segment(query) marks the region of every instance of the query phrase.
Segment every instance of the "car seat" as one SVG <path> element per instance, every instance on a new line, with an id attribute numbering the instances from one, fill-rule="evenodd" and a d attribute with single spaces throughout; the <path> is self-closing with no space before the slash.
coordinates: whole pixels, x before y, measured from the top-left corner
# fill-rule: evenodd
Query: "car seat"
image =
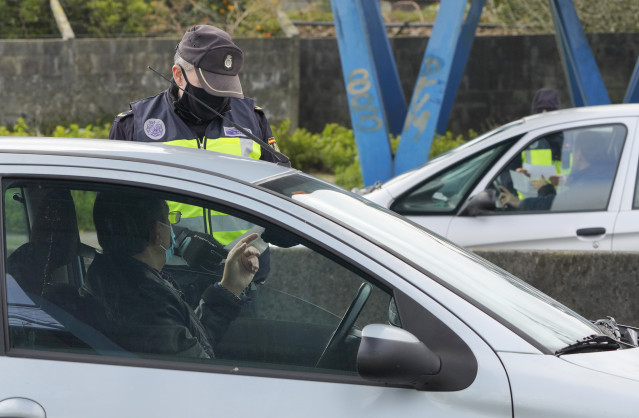
<path id="1" fill-rule="evenodd" d="M 78 290 L 83 280 L 85 270 L 83 256 L 92 256 L 81 245 L 74 204 L 69 189 L 51 188 L 41 193 L 34 189 L 32 202 L 37 205 L 32 225 L 29 242 L 17 248 L 7 259 L 7 274 L 11 275 L 24 294 L 34 302 L 41 310 L 57 320 L 66 332 L 45 332 L 41 328 L 33 327 L 37 346 L 72 346 L 85 345 L 73 335 L 78 323 L 91 325 L 100 318 L 99 307 L 94 301 L 80 295 Z M 16 341 L 12 346 L 21 346 L 20 342 Z M 34 198 L 39 194 L 41 199 Z M 10 306 L 14 303 L 9 299 Z"/>

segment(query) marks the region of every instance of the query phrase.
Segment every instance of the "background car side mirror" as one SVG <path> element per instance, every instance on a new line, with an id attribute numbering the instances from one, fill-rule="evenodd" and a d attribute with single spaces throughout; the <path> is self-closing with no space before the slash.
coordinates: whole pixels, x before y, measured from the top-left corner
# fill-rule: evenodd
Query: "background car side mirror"
<path id="1" fill-rule="evenodd" d="M 496 210 L 496 191 L 492 189 L 487 189 L 480 192 L 469 200 L 465 207 L 460 211 L 459 216 L 477 216 L 488 212 L 492 212 Z"/>
<path id="2" fill-rule="evenodd" d="M 357 369 L 360 376 L 364 379 L 384 384 L 403 385 L 415 387 L 419 386 L 425 376 L 434 375 L 440 372 L 441 366 L 440 358 L 412 334 L 405 330 L 391 325 L 371 324 L 364 327 L 362 331 L 362 338 L 357 357 Z"/>

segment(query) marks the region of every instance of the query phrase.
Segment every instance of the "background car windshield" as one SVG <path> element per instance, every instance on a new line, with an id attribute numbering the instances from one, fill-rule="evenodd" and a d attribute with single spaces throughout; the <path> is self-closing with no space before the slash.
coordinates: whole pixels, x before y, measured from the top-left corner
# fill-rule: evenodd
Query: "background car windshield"
<path id="1" fill-rule="evenodd" d="M 322 183 L 305 176 L 295 175 L 262 185 L 281 193 L 336 219 L 379 243 L 428 273 L 432 278 L 484 310 L 499 321 L 507 323 L 552 352 L 598 331 L 590 322 L 528 284 L 496 266 L 455 245 L 388 211 L 382 210 L 373 203 L 330 187 L 322 187 Z M 285 184 L 285 188 L 277 187 Z"/>
<path id="2" fill-rule="evenodd" d="M 413 175 L 417 171 L 426 166 L 437 162 L 444 158 L 448 158 L 450 154 L 461 152 L 470 147 L 474 147 L 478 144 L 483 142 L 496 135 L 509 130 L 524 123 L 523 120 L 518 120 L 502 126 L 483 134 L 466 143 L 444 152 L 413 169 L 394 177 L 385 183 L 385 185 L 390 185 L 394 183 L 403 181 L 404 179 Z"/>
<path id="3" fill-rule="evenodd" d="M 391 206 L 391 210 L 405 215 L 421 213 L 438 214 L 447 214 L 455 211 L 475 183 L 512 144 L 514 140 L 511 140 L 477 154 L 441 174 L 436 176 L 431 180 L 402 196 Z"/>

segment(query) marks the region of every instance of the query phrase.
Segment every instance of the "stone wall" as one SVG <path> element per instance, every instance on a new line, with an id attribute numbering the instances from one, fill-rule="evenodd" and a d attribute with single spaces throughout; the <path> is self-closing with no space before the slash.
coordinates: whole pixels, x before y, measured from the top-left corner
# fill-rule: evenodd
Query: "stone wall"
<path id="1" fill-rule="evenodd" d="M 2 96 L 0 107 L 0 125 L 10 125 L 23 116 L 29 125 L 36 125 L 45 131 L 52 126 L 74 122 L 85 124 L 98 120 L 111 121 L 116 114 L 127 109 L 131 101 L 150 96 L 166 88 L 169 83 L 146 68 L 150 66 L 169 77 L 175 48 L 179 39 L 100 39 L 0 41 L 0 89 Z M 236 42 L 245 52 L 246 64 L 241 72 L 244 91 L 270 112 L 270 116 L 283 115 L 278 120 L 288 117 L 296 121 L 298 117 L 299 79 L 299 47 L 295 41 L 284 39 L 240 39 Z"/>
<path id="2" fill-rule="evenodd" d="M 0 40 L 0 92 L 0 125 L 12 125 L 20 115 L 31 125 L 38 125 L 43 130 L 56 125 L 70 122 L 89 123 L 98 120 L 111 121 L 114 115 L 127 108 L 130 101 L 149 96 L 165 88 L 167 83 L 146 68 L 150 65 L 168 76 L 177 39 L 144 38 L 120 39 L 31 40 Z M 294 125 L 314 131 L 320 131 L 326 123 L 334 122 L 351 126 L 336 39 L 236 39 L 237 43 L 245 51 L 245 63 L 241 75 L 245 93 L 256 100 L 265 110 L 273 124 L 290 117 Z M 550 87 L 559 90 L 563 103 L 569 107 L 570 99 L 555 39 L 552 35 L 532 36 L 476 37 L 452 112 L 449 129 L 457 133 L 464 133 L 471 128 L 479 132 L 528 114 L 534 92 L 541 87 Z M 588 37 L 613 103 L 622 100 L 637 59 L 639 48 L 639 34 L 599 34 Z M 393 38 L 391 41 L 406 100 L 410 99 L 428 38 Z"/>
<path id="3" fill-rule="evenodd" d="M 613 316 L 618 323 L 639 326 L 639 252 L 587 252 L 565 251 L 475 251 L 478 255 L 514 274 L 555 299 L 589 319 L 594 320 Z"/>
<path id="4" fill-rule="evenodd" d="M 612 315 L 620 324 L 639 326 L 639 253 L 625 252 L 582 252 L 534 251 L 475 251 L 477 255 L 512 273 L 561 303 L 590 320 L 602 319 Z M 328 265 L 316 254 L 302 248 L 296 251 L 281 251 L 273 250 L 269 284 L 288 292 L 300 285 L 299 277 L 291 275 L 299 271 L 305 271 L 307 276 L 305 281 L 309 288 L 308 292 L 323 295 L 330 295 L 330 300 L 315 300 L 321 306 L 332 306 L 333 302 L 339 306 L 345 306 L 355 293 L 360 281 L 345 277 L 341 267 L 332 264 Z M 380 298 L 370 303 L 377 304 L 377 311 L 384 311 L 382 307 L 387 302 Z M 336 293 L 325 289 L 341 289 Z"/>

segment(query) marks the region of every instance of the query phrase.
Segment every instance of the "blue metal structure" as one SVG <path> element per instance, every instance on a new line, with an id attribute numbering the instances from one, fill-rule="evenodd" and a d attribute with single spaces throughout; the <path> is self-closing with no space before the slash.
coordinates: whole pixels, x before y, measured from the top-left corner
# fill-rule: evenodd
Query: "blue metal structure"
<path id="1" fill-rule="evenodd" d="M 448 78 L 451 71 L 460 36 L 467 0 L 448 0 L 445 7 L 441 7 L 437 15 L 431 36 L 429 40 L 413 94 L 395 158 L 393 170 L 394 176 L 403 173 L 428 160 L 428 157 L 441 108 L 447 88 Z"/>
<path id="2" fill-rule="evenodd" d="M 639 58 L 636 64 L 627 89 L 626 94 L 624 98 L 624 103 L 639 103 Z"/>
<path id="3" fill-rule="evenodd" d="M 368 186 L 409 170 L 427 161 L 435 132 L 444 133 L 474 38 L 485 0 L 470 0 L 470 7 L 464 21 L 468 0 L 443 0 L 429 40 L 409 107 L 406 106 L 395 62 L 385 28 L 378 0 L 331 0 L 353 128 L 356 139 L 364 183 Z M 610 103 L 606 89 L 571 0 L 549 0 L 556 30 L 556 35 L 574 107 Z M 639 102 L 639 60 L 628 87 L 624 102 Z M 401 138 L 394 160 L 390 149 L 389 134 L 397 134 L 401 128 Z"/>
<path id="4" fill-rule="evenodd" d="M 441 135 L 445 134 L 447 125 L 454 102 L 464 71 L 473 42 L 482 11 L 485 4 L 486 0 L 473 0 L 462 27 L 461 34 L 453 60 L 449 77 L 439 115 L 436 128 L 436 132 Z"/>
<path id="5" fill-rule="evenodd" d="M 331 4 L 335 21 L 342 67 L 353 128 L 357 146 L 364 184 L 370 185 L 377 181 L 390 180 L 392 159 L 385 106 L 380 85 L 377 66 L 373 57 L 370 33 L 364 13 L 364 4 L 368 0 L 337 1 L 333 0 Z"/>
<path id="6" fill-rule="evenodd" d="M 391 134 L 398 135 L 401 133 L 406 115 L 406 104 L 401 83 L 381 12 L 379 2 L 367 0 L 357 0 L 361 8 L 368 28 L 369 42 L 378 76 L 380 80 L 384 80 L 380 84 L 384 106 L 387 116 L 388 126 Z"/>
<path id="7" fill-rule="evenodd" d="M 610 104 L 609 97 L 585 35 L 573 4 L 571 0 L 550 0 L 550 7 L 552 12 L 558 44 L 568 80 L 569 88 L 574 107 L 605 104 Z"/>

